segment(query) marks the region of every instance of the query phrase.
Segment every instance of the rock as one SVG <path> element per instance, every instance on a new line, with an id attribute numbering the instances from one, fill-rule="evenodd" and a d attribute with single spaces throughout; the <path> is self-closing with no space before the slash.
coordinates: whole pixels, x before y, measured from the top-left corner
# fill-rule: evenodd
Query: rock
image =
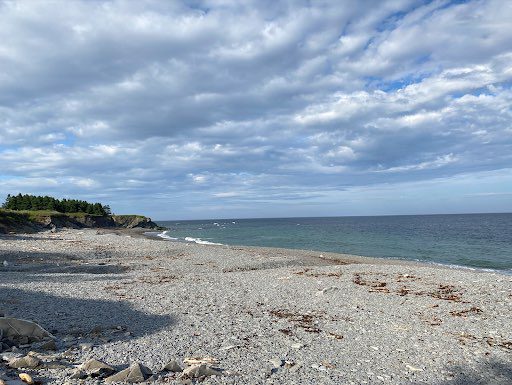
<path id="1" fill-rule="evenodd" d="M 284 366 L 285 368 L 289 369 L 296 365 L 296 363 L 292 361 L 287 361 L 289 360 L 285 361 Z"/>
<path id="2" fill-rule="evenodd" d="M 105 363 L 95 359 L 91 359 L 79 366 L 78 371 L 83 372 L 89 376 L 94 377 L 104 377 L 110 375 L 115 372 L 115 369 Z"/>
<path id="3" fill-rule="evenodd" d="M 26 383 L 20 380 L 16 379 L 7 379 L 4 381 L 5 380 L 0 380 L 0 385 L 26 385 Z"/>
<path id="4" fill-rule="evenodd" d="M 33 369 L 39 366 L 41 362 L 38 358 L 31 356 L 28 355 L 20 358 L 15 358 L 9 361 L 8 364 L 11 368 L 24 368 Z"/>
<path id="5" fill-rule="evenodd" d="M 13 359 L 23 357 L 23 354 L 14 352 L 6 352 L 2 353 L 1 357 L 3 361 L 7 361 L 7 362 Z"/>
<path id="6" fill-rule="evenodd" d="M 32 348 L 36 350 L 51 351 L 57 351 L 57 347 L 55 341 L 52 339 L 44 341 L 32 344 Z"/>
<path id="7" fill-rule="evenodd" d="M 151 370 L 139 363 L 133 363 L 130 367 L 118 373 L 106 378 L 105 381 L 107 383 L 117 382 L 136 383 L 142 382 L 148 379 L 152 375 Z"/>
<path id="8" fill-rule="evenodd" d="M 94 345 L 91 343 L 81 343 L 78 345 L 82 351 L 91 351 Z"/>
<path id="9" fill-rule="evenodd" d="M 20 373 L 19 376 L 20 379 L 25 383 L 29 385 L 33 385 L 34 383 L 34 381 L 30 375 L 26 373 Z"/>
<path id="10" fill-rule="evenodd" d="M 177 373 L 178 372 L 182 372 L 183 370 L 176 360 L 170 360 L 162 369 L 162 371 L 169 371 Z"/>
<path id="11" fill-rule="evenodd" d="M 15 342 L 24 343 L 40 341 L 46 338 L 55 338 L 50 333 L 34 322 L 10 317 L 0 317 L 0 330 L 2 330 L 4 337 Z"/>
<path id="12" fill-rule="evenodd" d="M 271 358 L 270 363 L 272 363 L 273 367 L 276 368 L 282 367 L 285 363 L 285 361 L 281 359 L 272 359 Z"/>
<path id="13" fill-rule="evenodd" d="M 334 286 L 330 286 L 332 287 L 328 287 L 321 290 L 317 291 L 316 295 L 318 296 L 327 294 L 332 293 L 339 290 L 339 288 Z"/>
<path id="14" fill-rule="evenodd" d="M 210 367 L 209 365 L 202 363 L 204 364 L 199 364 L 193 365 L 185 369 L 181 377 L 183 379 L 188 379 L 197 378 L 215 375 L 220 376 L 222 375 L 222 371 L 218 369 Z"/>
<path id="15" fill-rule="evenodd" d="M 87 373 L 86 373 L 78 368 L 70 375 L 71 380 L 72 379 L 84 379 L 88 377 Z"/>

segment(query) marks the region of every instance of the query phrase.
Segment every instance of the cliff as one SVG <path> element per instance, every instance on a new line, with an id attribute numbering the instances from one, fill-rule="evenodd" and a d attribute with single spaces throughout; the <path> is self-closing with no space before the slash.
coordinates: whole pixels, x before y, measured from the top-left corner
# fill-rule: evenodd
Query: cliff
<path id="1" fill-rule="evenodd" d="M 72 228 L 76 229 L 83 228 L 136 228 L 159 229 L 161 228 L 149 218 L 137 215 L 115 215 L 103 216 L 80 213 L 61 213 L 53 211 L 22 211 L 0 210 L 0 233 L 25 233 L 41 231 L 58 228 Z"/>

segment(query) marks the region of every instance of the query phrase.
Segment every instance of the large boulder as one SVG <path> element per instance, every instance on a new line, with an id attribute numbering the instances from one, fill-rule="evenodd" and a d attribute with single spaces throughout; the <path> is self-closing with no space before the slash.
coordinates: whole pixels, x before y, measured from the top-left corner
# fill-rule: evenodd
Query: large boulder
<path id="1" fill-rule="evenodd" d="M 46 330 L 36 323 L 31 321 L 8 317 L 0 317 L 0 333 L 3 337 L 14 342 L 18 342 L 31 343 L 44 340 L 49 338 L 53 339 L 54 337 Z"/>

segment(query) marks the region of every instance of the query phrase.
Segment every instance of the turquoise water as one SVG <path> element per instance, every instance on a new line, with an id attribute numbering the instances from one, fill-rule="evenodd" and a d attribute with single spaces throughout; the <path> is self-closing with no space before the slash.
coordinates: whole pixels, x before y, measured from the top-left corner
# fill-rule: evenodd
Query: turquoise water
<path id="1" fill-rule="evenodd" d="M 170 229 L 159 236 L 166 238 L 199 243 L 218 243 L 222 244 L 290 248 L 345 253 L 376 257 L 414 260 L 478 268 L 502 270 L 506 272 L 512 272 L 512 214 L 473 214 L 357 217 L 297 218 L 207 220 L 183 221 L 160 221 L 159 224 Z"/>

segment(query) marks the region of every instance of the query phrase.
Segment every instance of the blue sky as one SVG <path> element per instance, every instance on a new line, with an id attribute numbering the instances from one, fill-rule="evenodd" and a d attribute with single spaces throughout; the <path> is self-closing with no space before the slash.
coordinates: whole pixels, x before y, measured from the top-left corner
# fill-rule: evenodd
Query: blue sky
<path id="1" fill-rule="evenodd" d="M 109 204 L 116 213 L 144 213 L 156 219 L 196 219 L 205 218 L 487 212 L 512 211 L 512 2 L 496 1 L 258 1 L 18 1 L 0 1 L 0 194 L 28 193 L 80 198 Z"/>

